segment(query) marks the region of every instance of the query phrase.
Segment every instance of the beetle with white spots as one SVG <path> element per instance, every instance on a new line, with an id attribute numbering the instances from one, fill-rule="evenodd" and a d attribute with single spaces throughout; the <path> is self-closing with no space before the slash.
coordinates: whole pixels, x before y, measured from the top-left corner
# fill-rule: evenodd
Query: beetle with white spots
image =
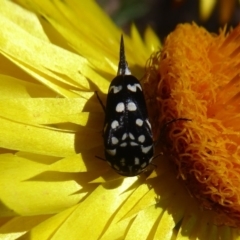
<path id="1" fill-rule="evenodd" d="M 115 171 L 120 174 L 126 176 L 135 176 L 141 174 L 153 159 L 153 142 L 150 121 L 149 123 L 146 105 L 140 82 L 131 73 L 126 62 L 125 57 L 123 37 L 121 37 L 120 52 L 120 58 L 117 76 L 112 81 L 109 87 L 106 105 L 106 109 L 103 105 L 105 112 L 104 132 L 103 134 L 106 160 Z"/>

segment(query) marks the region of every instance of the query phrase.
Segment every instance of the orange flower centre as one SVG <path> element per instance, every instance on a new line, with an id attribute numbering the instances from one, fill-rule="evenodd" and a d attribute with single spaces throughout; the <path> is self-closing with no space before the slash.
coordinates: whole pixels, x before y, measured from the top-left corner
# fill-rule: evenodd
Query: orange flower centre
<path id="1" fill-rule="evenodd" d="M 171 154 L 178 171 L 178 176 L 184 180 L 192 195 L 198 198 L 205 207 L 216 210 L 222 213 L 227 213 L 227 217 L 221 220 L 225 225 L 240 226 L 240 108 L 240 25 L 228 34 L 224 30 L 218 35 L 214 35 L 195 25 L 183 24 L 178 26 L 167 38 L 161 51 L 152 56 L 148 64 L 144 84 L 153 125 L 155 139 L 162 135 L 164 123 L 173 119 L 182 118 L 187 118 L 193 121 L 177 121 L 168 125 L 164 131 L 166 151 Z"/>

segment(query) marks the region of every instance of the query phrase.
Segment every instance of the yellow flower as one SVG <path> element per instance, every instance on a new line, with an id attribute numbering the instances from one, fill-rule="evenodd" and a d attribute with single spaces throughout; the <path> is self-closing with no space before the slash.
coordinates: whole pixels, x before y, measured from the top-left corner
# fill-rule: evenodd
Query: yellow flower
<path id="1" fill-rule="evenodd" d="M 0 239 L 7 239 L 76 239 L 227 239 L 232 239 L 239 235 L 238 228 L 233 229 L 227 226 L 219 227 L 214 224 L 215 212 L 201 209 L 196 201 L 190 197 L 181 182 L 176 179 L 171 162 L 165 157 L 155 158 L 156 169 L 144 173 L 137 177 L 127 178 L 118 175 L 104 162 L 94 157 L 103 155 L 103 147 L 101 134 L 104 115 L 93 91 L 99 90 L 101 98 L 105 99 L 109 83 L 117 72 L 120 31 L 93 1 L 18 1 L 26 7 L 38 13 L 39 18 L 31 12 L 6 0 L 0 0 L 0 23 L 2 31 L 0 31 L 0 85 L 0 121 L 1 125 L 0 132 L 1 137 L 0 146 Z M 158 49 L 160 43 L 151 29 L 147 29 L 144 43 L 141 39 L 134 25 L 131 31 L 131 37 L 124 36 L 127 60 L 134 75 L 140 78 L 143 74 L 146 61 L 152 53 Z M 153 91 L 154 81 L 144 85 L 146 92 Z M 185 129 L 194 122 L 194 116 L 185 115 L 193 120 L 192 123 L 182 123 Z M 155 121 L 155 133 L 159 129 Z M 147 84 L 152 85 L 148 89 Z M 150 113 L 154 116 L 151 108 Z"/>

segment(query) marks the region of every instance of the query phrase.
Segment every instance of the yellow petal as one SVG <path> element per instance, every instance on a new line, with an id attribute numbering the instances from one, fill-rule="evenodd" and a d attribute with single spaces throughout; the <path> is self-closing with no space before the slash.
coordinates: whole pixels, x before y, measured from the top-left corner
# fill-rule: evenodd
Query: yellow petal
<path id="1" fill-rule="evenodd" d="M 22 29 L 16 24 L 10 21 L 1 15 L 0 16 L 0 24 L 5 30 L 0 32 L 0 50 L 4 56 L 9 58 L 23 69 L 43 83 L 51 88 L 56 92 L 64 96 L 73 97 L 78 96 L 72 90 L 76 89 L 89 90 L 89 83 L 86 78 L 95 79 L 98 77 L 101 82 L 100 87 L 104 87 L 105 92 L 109 84 L 106 80 L 94 72 L 89 65 L 87 60 L 70 52 L 55 46 L 50 43 L 41 40 L 31 35 Z M 31 54 L 34 50 L 39 54 Z M 18 38 L 14 37 L 18 34 Z"/>
<path id="2" fill-rule="evenodd" d="M 61 172 L 52 170 L 50 165 L 25 158 L 12 155 L 13 154 L 0 154 L 0 165 L 1 177 L 0 181 L 1 189 L 1 199 L 2 203 L 0 213 L 4 216 L 12 216 L 17 214 L 26 216 L 28 215 L 49 214 L 61 211 L 78 203 L 80 200 L 86 193 L 76 194 L 82 187 L 77 182 L 77 175 L 74 173 Z M 15 200 L 17 195 L 18 201 Z M 34 188 L 36 191 L 32 192 Z"/>
<path id="3" fill-rule="evenodd" d="M 128 213 L 125 217 L 131 217 L 129 216 L 134 215 L 136 214 L 140 211 L 144 209 L 149 206 L 154 205 L 156 204 L 154 203 L 156 203 L 154 199 L 156 196 L 156 195 L 153 189 L 149 191 L 148 192 L 148 193 L 141 198 L 135 206 L 134 204 L 134 206 Z"/>
<path id="4" fill-rule="evenodd" d="M 32 35 L 36 37 L 45 41 L 50 41 L 45 33 L 43 28 L 39 21 L 37 16 L 33 13 L 25 10 L 19 6 L 15 4 L 10 1 L 6 1 L 2 0 L 0 2 L 1 6 L 0 11 L 0 15 L 4 16 L 5 17 L 12 22 L 13 22 L 17 23 L 18 27 L 22 28 L 23 29 Z"/>
<path id="5" fill-rule="evenodd" d="M 147 28 L 144 33 L 144 38 L 145 46 L 148 50 L 148 56 L 149 56 L 154 52 L 160 49 L 161 47 L 162 46 L 160 41 L 158 37 L 152 29 L 151 27 L 147 27 Z"/>
<path id="6" fill-rule="evenodd" d="M 55 97 L 56 94 L 43 85 L 31 83 L 14 78 L 6 75 L 1 75 L 0 73 L 0 101 L 3 99 L 12 99 L 13 97 L 18 98 L 40 97 Z M 8 106 L 1 106 L 0 109 L 4 111 L 4 109 Z M 2 114 L 3 116 L 3 111 Z"/>
<path id="7" fill-rule="evenodd" d="M 101 235 L 101 240 L 118 239 L 123 239 L 123 236 L 125 236 L 126 231 L 131 223 L 133 219 L 129 218 L 121 221 L 117 222 L 107 230 L 107 231 L 102 237 Z"/>
<path id="8" fill-rule="evenodd" d="M 146 51 L 142 51 L 139 49 L 145 49 L 146 46 L 145 46 L 143 41 L 135 25 L 133 24 L 132 23 L 131 30 L 131 36 L 134 43 L 134 46 L 130 46 L 134 48 L 135 50 L 135 52 L 129 56 L 134 56 L 138 59 L 137 60 L 136 62 L 141 66 L 144 66 L 146 61 L 149 57 L 149 56 Z M 129 46 L 128 44 L 127 46 Z"/>
<path id="9" fill-rule="evenodd" d="M 1 110 L 0 115 L 2 118 L 6 118 L 13 121 L 16 121 L 16 116 L 18 116 L 17 122 L 24 123 L 30 125 L 32 124 L 37 125 L 42 125 L 62 123 L 76 124 L 94 129 L 98 131 L 102 130 L 103 124 L 103 112 L 100 105 L 94 95 L 93 100 L 88 101 L 82 98 L 69 99 L 55 98 L 33 98 L 35 99 L 27 98 L 20 98 L 0 99 L 0 108 Z M 84 111 L 89 111 L 94 108 L 96 112 L 81 112 Z M 57 124 L 53 126 L 57 128 Z M 74 128 L 71 130 L 75 130 Z M 6 86 L 7 84 L 3 85 Z"/>
<path id="10" fill-rule="evenodd" d="M 119 238 L 125 233 L 127 226 L 131 223 L 133 218 L 135 218 L 135 214 L 128 217 L 126 215 L 137 203 L 149 190 L 149 188 L 147 184 L 141 184 L 143 185 L 138 185 L 137 189 L 135 189 L 133 193 L 129 196 L 116 214 L 110 224 L 108 228 L 104 234 L 102 238 L 105 239 L 110 239 Z"/>
<path id="11" fill-rule="evenodd" d="M 4 119 L 0 119 L 1 128 L 0 132 L 1 136 L 1 147 L 5 148 L 26 151 L 45 155 L 60 156 L 67 156 L 75 153 L 75 142 L 76 138 L 75 134 L 71 133 L 57 131 L 44 128 L 36 127 L 24 124 L 21 124 Z M 93 137 L 91 133 L 85 137 L 85 141 L 90 138 Z M 78 142 L 84 141 L 84 140 L 78 137 Z M 82 133 L 85 131 L 83 129 Z"/>
<path id="12" fill-rule="evenodd" d="M 24 0 L 18 0 L 22 4 L 29 7 L 45 17 L 61 34 L 80 55 L 85 56 L 96 70 L 110 74 L 115 74 L 118 62 L 118 57 L 119 41 L 121 32 L 112 22 L 109 17 L 105 15 L 97 4 L 92 0 L 87 2 L 73 1 L 65 1 L 64 3 L 60 1 L 51 2 L 47 1 L 33 1 L 29 2 Z M 136 28 L 133 25 L 132 30 L 132 39 L 125 35 L 124 34 L 126 53 L 128 61 L 134 74 L 137 74 L 137 77 L 142 77 L 143 73 L 143 67 L 149 56 L 148 54 L 147 47 L 144 45 Z M 97 19 L 101 19 L 101 23 L 99 26 Z M 83 11 L 83 9 L 89 9 L 89 11 Z M 139 67 L 139 65 L 142 69 L 142 73 Z M 86 26 L 85 22 L 89 22 Z M 91 29 L 88 27 L 91 25 Z"/>
<path id="13" fill-rule="evenodd" d="M 165 239 L 171 239 L 172 235 L 172 231 L 181 220 L 184 215 L 187 205 L 192 205 L 192 204 L 189 200 L 189 196 L 188 196 L 186 191 L 182 191 L 182 186 L 179 186 L 180 190 L 176 192 L 168 198 L 168 202 L 165 206 L 163 213 L 160 220 L 155 234 L 154 239 L 160 239 L 158 240 Z M 173 217 L 170 215 L 173 214 Z"/>
<path id="14" fill-rule="evenodd" d="M 53 235 L 69 216 L 75 211 L 78 206 L 79 205 L 76 205 L 64 211 L 51 217 L 45 221 L 41 223 L 34 228 L 25 235 L 24 235 L 23 239 L 42 240 L 49 239 L 53 239 Z M 61 236 L 64 237 L 66 236 L 69 237 L 69 233 L 67 231 L 66 235 Z"/>
<path id="15" fill-rule="evenodd" d="M 199 4 L 200 4 L 199 8 L 200 12 L 200 16 L 203 21 L 209 20 L 208 19 L 213 11 L 214 8 L 217 2 L 216 0 L 200 0 Z"/>
<path id="16" fill-rule="evenodd" d="M 44 215 L 40 216 L 30 216 L 32 217 L 27 216 L 21 217 L 17 217 L 13 218 L 6 223 L 0 227 L 0 237 L 1 239 L 14 240 L 18 238 L 23 235 L 32 228 L 34 227 L 43 221 L 44 221 L 50 217 L 52 215 Z"/>
<path id="17" fill-rule="evenodd" d="M 63 212 L 53 217 L 54 221 L 50 224 L 48 224 L 51 220 L 51 218 L 43 223 L 44 229 L 40 225 L 34 229 L 30 232 L 32 239 L 46 239 L 46 232 L 52 231 L 51 239 L 58 239 L 64 236 L 68 236 L 69 239 L 96 239 L 100 238 L 104 230 L 108 225 L 113 215 L 129 195 L 131 194 L 132 190 L 128 190 L 131 186 L 136 180 L 136 178 L 127 178 L 123 180 L 118 180 L 108 183 L 101 185 L 94 191 L 81 203 L 76 206 L 69 216 L 65 218 L 61 225 L 57 230 L 53 228 L 58 225 L 59 218 L 65 213 Z M 47 227 L 48 231 L 42 231 Z M 94 232 L 92 228 L 93 223 L 94 225 Z M 95 219 L 97 224 L 94 224 Z M 118 186 L 117 188 L 113 186 Z"/>
<path id="18" fill-rule="evenodd" d="M 149 238 L 150 240 L 153 236 L 152 230 L 154 229 L 154 225 L 155 225 L 157 221 L 160 216 L 161 210 L 162 212 L 161 208 L 158 208 L 154 205 L 150 207 L 138 213 L 138 214 L 134 220 L 127 234 L 125 239 L 127 240 L 127 239 L 131 240 L 132 239 L 136 239 L 143 240 Z M 140 230 L 141 228 L 141 232 Z"/>
<path id="19" fill-rule="evenodd" d="M 90 62 L 103 71 L 109 72 L 113 68 L 110 68 L 106 61 L 103 61 L 104 57 L 112 58 L 115 56 L 116 61 L 118 54 L 116 51 L 111 51 L 112 47 L 117 46 L 113 49 L 118 49 L 120 32 L 112 23 L 111 24 L 115 31 L 108 35 L 103 39 L 98 37 L 104 34 L 100 31 L 104 26 L 105 30 L 106 28 L 103 23 L 110 25 L 110 19 L 106 19 L 106 16 L 103 15 L 100 10 L 92 0 L 87 3 L 69 3 L 64 2 L 64 4 L 58 1 L 54 2 L 45 1 L 37 2 L 32 1 L 31 6 L 48 20 L 62 35 L 62 36 L 66 37 L 70 45 L 78 52 L 82 55 L 89 59 Z M 103 17 L 101 24 L 102 28 L 98 26 L 94 27 L 95 31 L 90 30 L 85 23 L 79 21 L 79 15 L 83 17 L 85 16 L 85 21 L 90 21 L 94 18 L 96 22 L 96 18 L 100 13 Z M 91 15 L 82 13 L 82 8 L 90 7 L 91 11 Z M 113 33 L 117 31 L 119 32 L 116 36 L 115 40 L 112 39 Z M 28 6 L 30 2 L 20 1 L 22 3 Z M 81 27 L 81 31 L 79 31 L 78 27 Z M 110 38 L 106 37 L 110 34 Z"/>

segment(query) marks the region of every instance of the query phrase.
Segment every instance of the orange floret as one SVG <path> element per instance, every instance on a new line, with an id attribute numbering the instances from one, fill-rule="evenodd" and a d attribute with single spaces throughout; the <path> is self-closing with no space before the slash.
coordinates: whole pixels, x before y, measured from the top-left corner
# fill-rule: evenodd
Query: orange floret
<path id="1" fill-rule="evenodd" d="M 187 118 L 193 121 L 178 121 L 169 125 L 165 137 L 170 141 L 166 144 L 167 152 L 173 156 L 173 160 L 177 166 L 178 176 L 184 180 L 191 193 L 201 201 L 205 207 L 216 210 L 221 213 L 227 213 L 227 217 L 222 218 L 220 223 L 229 224 L 233 226 L 240 226 L 240 150 L 239 146 L 240 140 L 240 25 L 226 35 L 224 28 L 217 36 L 194 24 L 180 24 L 167 38 L 161 51 L 152 56 L 147 67 L 147 73 L 144 82 L 147 97 L 149 101 L 155 138 L 160 134 L 163 124 L 172 119 L 179 118 Z M 156 106 L 153 110 L 154 101 Z"/>

